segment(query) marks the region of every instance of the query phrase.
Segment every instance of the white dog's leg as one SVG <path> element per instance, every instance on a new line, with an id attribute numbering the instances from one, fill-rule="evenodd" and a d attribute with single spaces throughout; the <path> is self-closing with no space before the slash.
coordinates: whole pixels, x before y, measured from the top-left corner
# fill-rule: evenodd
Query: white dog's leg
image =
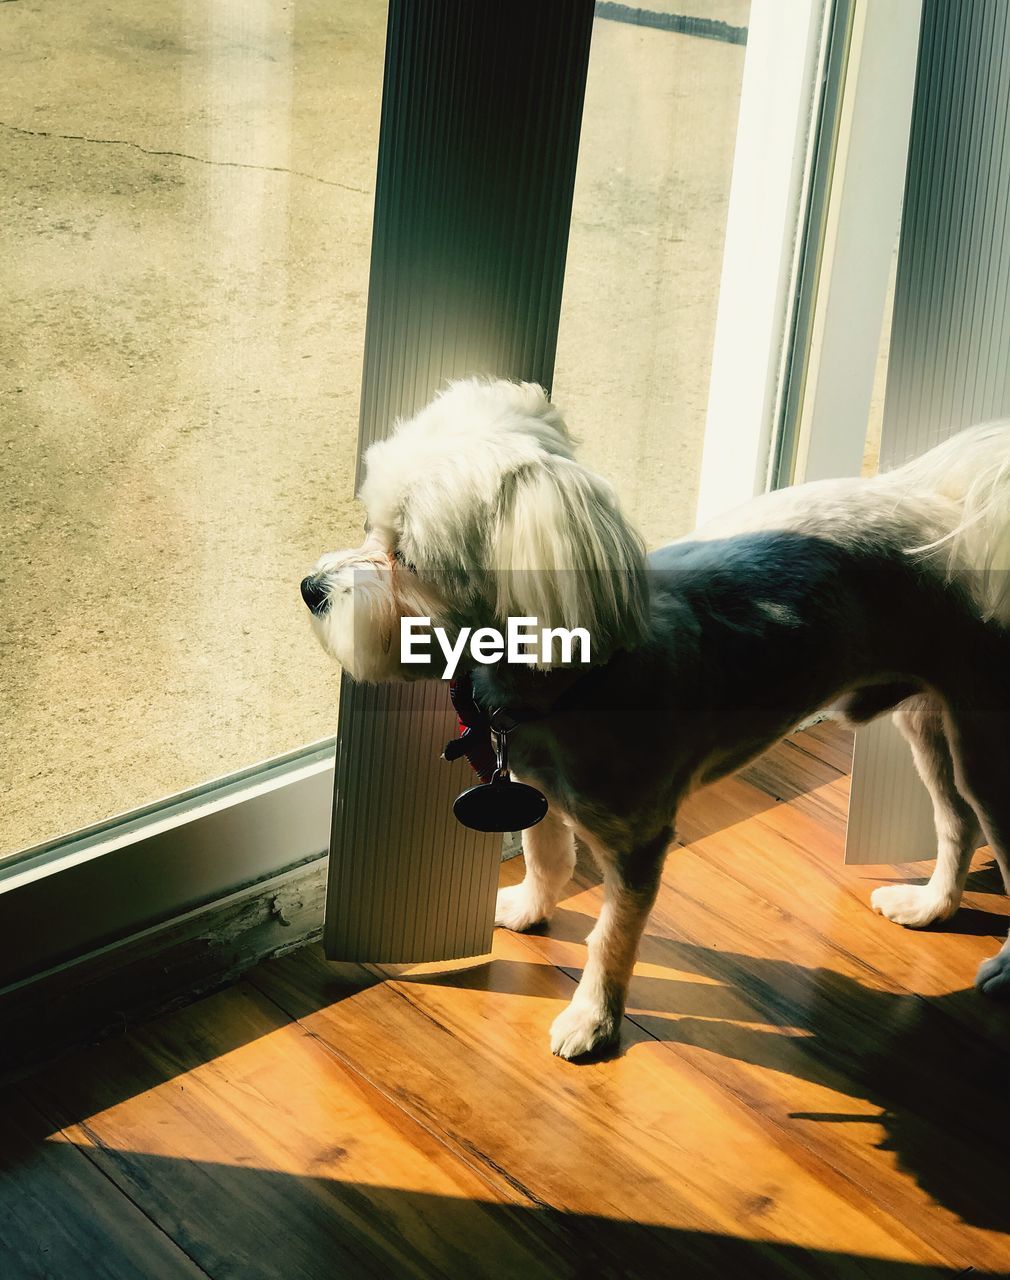
<path id="1" fill-rule="evenodd" d="M 1010 936 L 996 955 L 981 964 L 976 974 L 975 983 L 976 987 L 988 996 L 1010 997 Z"/>
<path id="2" fill-rule="evenodd" d="M 549 920 L 563 891 L 571 879 L 576 859 L 574 834 L 552 810 L 539 824 L 523 831 L 522 840 L 526 875 L 521 883 L 498 890 L 495 925 L 520 932 Z"/>
<path id="3" fill-rule="evenodd" d="M 896 885 L 880 887 L 870 896 L 873 908 L 894 922 L 910 927 L 921 927 L 950 918 L 958 910 L 972 856 L 979 836 L 979 825 L 972 807 L 957 789 L 954 776 L 954 763 L 944 730 L 940 703 L 927 695 L 906 700 L 894 713 L 894 722 L 909 742 L 917 769 L 931 796 L 937 837 L 937 857 L 934 872 L 926 885 Z"/>
<path id="4" fill-rule="evenodd" d="M 604 902 L 599 919 L 587 939 L 587 962 L 571 1003 L 555 1020 L 551 1029 L 551 1052 L 569 1060 L 606 1047 L 618 1040 L 629 984 L 645 924 L 657 894 L 662 866 L 672 835 L 669 829 L 624 857 L 603 854 L 594 846 L 594 851 L 604 867 Z"/>
<path id="5" fill-rule="evenodd" d="M 1010 888 L 1007 872 L 1010 867 L 1010 799 L 1006 787 L 1008 759 L 1005 709 L 1010 703 L 1010 689 L 1002 677 L 992 683 L 991 710 L 977 710 L 986 703 L 976 696 L 973 710 L 963 710 L 958 706 L 947 705 L 944 709 L 944 726 L 953 757 L 958 790 L 970 800 L 987 842 L 1003 873 L 1005 887 Z M 989 996 L 1010 997 L 1010 937 L 999 952 L 980 966 L 975 981 L 977 987 Z"/>

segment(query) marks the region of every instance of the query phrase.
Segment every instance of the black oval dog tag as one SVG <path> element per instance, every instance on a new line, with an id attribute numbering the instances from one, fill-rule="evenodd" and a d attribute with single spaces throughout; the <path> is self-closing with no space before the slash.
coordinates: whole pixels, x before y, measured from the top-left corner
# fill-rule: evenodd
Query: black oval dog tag
<path id="1" fill-rule="evenodd" d="M 492 833 L 522 830 L 538 824 L 547 815 L 548 805 L 546 797 L 536 788 L 496 774 L 490 783 L 479 784 L 460 794 L 453 803 L 454 815 L 462 825 L 477 831 Z"/>

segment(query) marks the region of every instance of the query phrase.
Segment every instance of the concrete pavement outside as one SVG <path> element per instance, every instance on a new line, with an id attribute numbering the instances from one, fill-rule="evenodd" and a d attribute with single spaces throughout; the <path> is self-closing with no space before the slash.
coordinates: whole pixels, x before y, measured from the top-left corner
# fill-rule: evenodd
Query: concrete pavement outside
<path id="1" fill-rule="evenodd" d="M 296 582 L 320 550 L 359 538 L 361 517 L 352 489 L 385 15 L 381 0 L 298 0 L 285 5 L 249 0 L 44 4 L 0 5 L 0 202 L 5 233 L 0 330 L 0 637 L 3 792 L 0 856 L 329 736 L 336 724 L 337 676 L 308 633 Z M 736 45 L 599 19 L 596 23 L 554 391 L 591 463 L 610 477 L 652 545 L 688 530 L 692 522 L 744 49 Z M 746 26 L 747 0 L 712 1 L 686 10 Z"/>

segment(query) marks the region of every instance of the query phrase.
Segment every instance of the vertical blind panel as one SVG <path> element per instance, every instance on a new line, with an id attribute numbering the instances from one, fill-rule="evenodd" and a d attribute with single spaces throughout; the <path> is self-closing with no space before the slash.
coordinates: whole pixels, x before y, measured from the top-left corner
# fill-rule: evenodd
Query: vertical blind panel
<path id="1" fill-rule="evenodd" d="M 390 0 L 361 404 L 360 448 L 386 436 L 396 418 L 411 416 L 451 377 L 485 373 L 536 381 L 549 388 L 553 372 L 593 11 L 591 0 Z M 464 762 L 447 765 L 438 756 L 456 727 L 443 681 L 368 688 L 343 681 L 324 942 L 329 958 L 390 963 L 454 958 L 489 951 L 501 839 L 470 832 L 454 822 L 451 800 L 474 781 Z"/>
<path id="2" fill-rule="evenodd" d="M 1010 229 L 1007 222 L 1010 193 L 1010 6 L 985 0 L 926 0 L 923 16 L 881 444 L 881 467 L 897 466 L 972 423 L 1010 415 Z M 889 722 L 879 722 L 856 734 L 846 853 L 848 863 L 895 862 L 935 855 L 931 805 L 902 738 Z"/>

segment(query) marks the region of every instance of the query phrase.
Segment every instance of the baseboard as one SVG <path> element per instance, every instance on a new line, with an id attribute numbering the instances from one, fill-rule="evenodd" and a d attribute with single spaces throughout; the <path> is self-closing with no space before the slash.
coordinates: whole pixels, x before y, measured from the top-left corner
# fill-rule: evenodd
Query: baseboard
<path id="1" fill-rule="evenodd" d="M 519 855 L 522 851 L 522 833 L 521 832 L 509 832 L 504 834 L 502 848 L 502 862 Z"/>
<path id="2" fill-rule="evenodd" d="M 0 990 L 0 1076 L 10 1078 L 69 1049 L 123 1032 L 127 1026 L 229 984 L 257 962 L 297 948 L 321 936 L 327 861 L 324 855 L 216 901 Z"/>
<path id="3" fill-rule="evenodd" d="M 326 888 L 327 859 L 324 854 L 176 917 L 0 989 L 0 1079 L 11 1078 L 70 1049 L 120 1033 L 133 1024 L 226 986 L 258 962 L 290 951 L 321 937 Z M 520 833 L 513 833 L 504 840 L 503 861 L 521 852 Z"/>

